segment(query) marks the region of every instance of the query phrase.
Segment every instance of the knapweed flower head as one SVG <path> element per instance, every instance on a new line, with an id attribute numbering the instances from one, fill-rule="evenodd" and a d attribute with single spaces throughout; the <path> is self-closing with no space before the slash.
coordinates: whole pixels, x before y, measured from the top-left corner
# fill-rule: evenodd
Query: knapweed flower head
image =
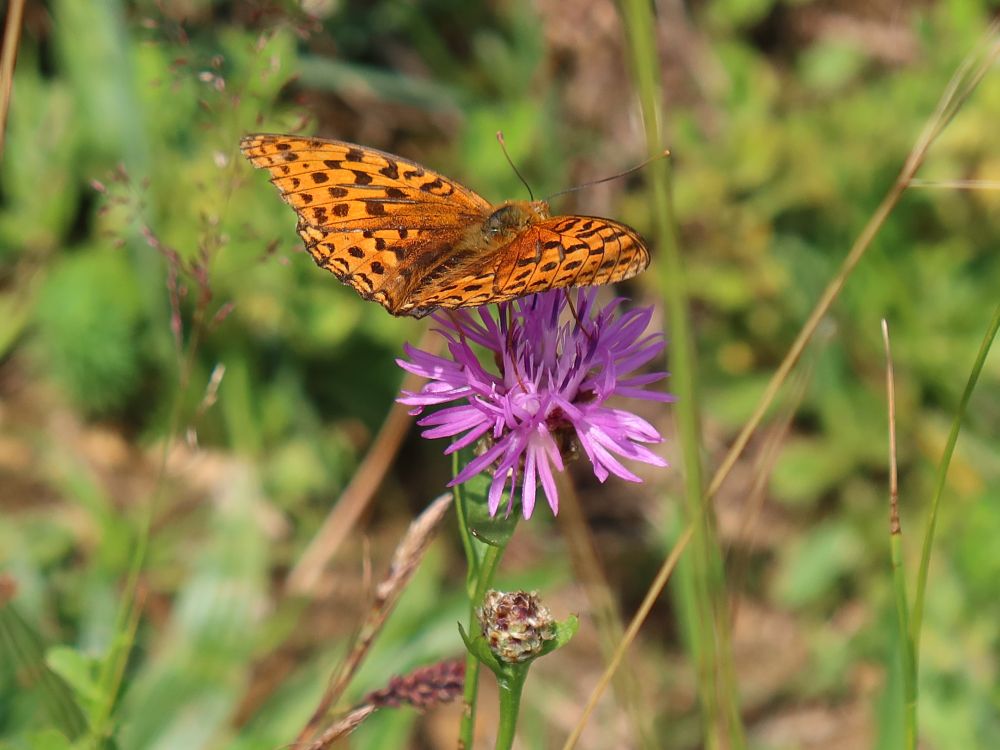
<path id="1" fill-rule="evenodd" d="M 532 516 L 539 482 L 553 513 L 558 513 L 558 497 L 553 471 L 563 471 L 565 458 L 577 445 L 591 462 L 595 475 L 602 483 L 612 474 L 634 483 L 642 480 L 622 464 L 621 457 L 663 467 L 667 463 L 642 444 L 662 442 L 662 437 L 648 422 L 635 414 L 605 404 L 612 395 L 669 402 L 670 394 L 644 388 L 665 378 L 666 372 L 642 373 L 635 372 L 658 356 L 665 346 L 662 334 L 645 332 L 652 318 L 652 308 L 625 309 L 620 298 L 598 308 L 595 288 L 567 293 L 559 289 L 500 304 L 495 318 L 487 309 L 436 312 L 434 318 L 447 342 L 448 356 L 435 355 L 407 345 L 406 358 L 397 361 L 403 369 L 429 379 L 419 392 L 403 392 L 398 401 L 413 407 L 411 414 L 421 414 L 428 407 L 448 405 L 419 419 L 426 438 L 455 437 L 446 454 L 481 441 L 484 448 L 455 477 L 449 486 L 459 485 L 492 466 L 493 478 L 488 495 L 489 512 L 496 515 L 505 489 L 510 489 L 507 513 L 519 492 L 525 519 Z M 477 345 L 492 357 L 493 368 L 484 366 L 472 346 Z"/>
<path id="2" fill-rule="evenodd" d="M 485 595 L 483 606 L 476 611 L 481 631 L 494 655 L 501 661 L 515 664 L 530 660 L 540 655 L 546 642 L 556 638 L 556 624 L 549 611 L 541 602 L 536 592 L 517 591 L 505 592 L 490 590 Z"/>

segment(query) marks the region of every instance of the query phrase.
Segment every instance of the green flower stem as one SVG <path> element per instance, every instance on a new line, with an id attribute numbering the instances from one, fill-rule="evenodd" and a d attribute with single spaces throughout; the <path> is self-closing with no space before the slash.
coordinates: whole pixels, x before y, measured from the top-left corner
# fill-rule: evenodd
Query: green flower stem
<path id="1" fill-rule="evenodd" d="M 467 748 L 472 747 L 478 691 L 478 680 L 481 664 L 477 656 L 470 652 L 467 653 L 463 699 L 465 708 L 461 721 L 459 747 Z M 470 606 L 468 628 L 470 633 L 479 632 L 479 624 L 476 611 L 492 581 L 495 571 L 503 552 L 503 548 L 489 546 L 482 560 L 477 566 L 481 573 L 478 582 L 470 592 Z M 463 533 L 463 539 L 467 535 Z"/>
<path id="2" fill-rule="evenodd" d="M 514 666 L 513 668 L 506 670 L 503 677 L 498 677 L 500 714 L 497 738 L 495 744 L 496 750 L 509 750 L 513 744 L 518 716 L 521 696 L 524 683 L 528 672 L 527 665 L 522 667 Z"/>
<path id="3" fill-rule="evenodd" d="M 893 572 L 893 585 L 902 646 L 902 672 L 904 696 L 904 725 L 906 750 L 915 750 L 917 735 L 917 697 L 914 644 L 908 628 L 909 618 L 902 553 L 901 533 L 894 531 L 890 536 L 891 561 Z"/>
<path id="4" fill-rule="evenodd" d="M 916 716 L 917 698 L 914 648 L 910 632 L 906 579 L 903 561 L 902 536 L 899 507 L 896 425 L 896 405 L 893 365 L 887 321 L 883 319 L 882 328 L 886 359 L 886 374 L 889 450 L 889 512 L 890 550 L 893 579 L 893 587 L 897 612 L 901 653 L 904 711 L 903 721 L 905 736 L 904 749 L 915 750 L 917 730 Z"/>
<path id="5" fill-rule="evenodd" d="M 1000 304 L 995 311 L 982 341 L 957 409 L 938 471 L 937 480 L 925 531 L 918 573 L 914 603 L 910 619 L 910 638 L 914 654 L 914 675 L 919 671 L 919 651 L 925 595 L 932 546 L 935 532 L 938 510 L 943 493 L 951 460 L 972 393 L 977 383 L 992 344 L 1000 328 Z"/>
<path id="6" fill-rule="evenodd" d="M 472 638 L 480 629 L 476 611 L 483 601 L 486 591 L 491 588 L 495 573 L 519 516 L 514 514 L 509 518 L 489 518 L 486 496 L 491 478 L 482 474 L 453 489 L 460 536 L 467 560 L 466 588 L 469 600 L 468 632 Z M 467 654 L 464 693 L 465 709 L 460 723 L 459 748 L 471 748 L 473 739 L 478 691 L 478 680 L 481 662 L 471 651 Z M 453 455 L 453 475 L 457 475 L 473 456 L 471 450 L 461 450 Z"/>

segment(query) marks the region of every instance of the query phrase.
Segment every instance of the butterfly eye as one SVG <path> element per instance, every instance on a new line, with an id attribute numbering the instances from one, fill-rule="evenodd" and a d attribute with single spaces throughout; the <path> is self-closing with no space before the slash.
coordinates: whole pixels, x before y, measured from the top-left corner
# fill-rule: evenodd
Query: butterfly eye
<path id="1" fill-rule="evenodd" d="M 484 232 L 491 236 L 501 234 L 509 230 L 517 227 L 517 211 L 513 205 L 505 204 L 490 215 L 484 224 Z"/>

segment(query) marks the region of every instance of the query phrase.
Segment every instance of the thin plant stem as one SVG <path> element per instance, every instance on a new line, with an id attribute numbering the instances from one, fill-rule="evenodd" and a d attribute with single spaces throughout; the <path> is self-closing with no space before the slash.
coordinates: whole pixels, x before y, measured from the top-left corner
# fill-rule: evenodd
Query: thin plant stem
<path id="1" fill-rule="evenodd" d="M 599 646 L 606 663 L 610 662 L 624 636 L 624 628 L 608 581 L 597 557 L 595 543 L 580 506 L 578 495 L 569 474 L 559 473 L 556 478 L 560 501 L 560 512 L 557 517 L 567 543 L 571 559 L 586 596 L 598 635 Z M 654 747 L 648 713 L 643 711 L 634 673 L 627 669 L 617 675 L 614 685 L 616 699 L 628 715 L 637 739 L 636 746 L 647 748 Z"/>
<path id="2" fill-rule="evenodd" d="M 693 537 L 694 529 L 690 525 L 679 537 L 670 554 L 661 566 L 636 614 L 634 615 L 601 677 L 591 693 L 579 720 L 563 746 L 563 750 L 571 750 L 579 740 L 585 727 L 599 700 L 610 683 L 623 660 L 627 650 L 633 642 L 674 570 L 681 556 Z"/>
<path id="3" fill-rule="evenodd" d="M 960 400 L 945 447 L 938 470 L 937 479 L 923 541 L 913 606 L 910 621 L 910 634 L 914 652 L 914 672 L 919 675 L 919 650 L 926 589 L 931 552 L 941 498 L 943 494 L 949 467 L 972 393 L 977 383 L 992 344 L 1000 328 L 1000 304 L 998 304 L 982 341 Z"/>
<path id="4" fill-rule="evenodd" d="M 895 181 L 856 240 L 837 273 L 827 286 L 792 345 L 766 387 L 755 409 L 727 453 L 709 484 L 708 495 L 713 497 L 727 477 L 769 409 L 777 394 L 846 282 L 847 278 L 867 251 L 876 235 L 891 213 L 923 163 L 932 144 L 972 93 L 1000 54 L 1000 43 L 997 38 L 1000 20 L 991 24 L 983 42 L 963 60 L 945 88 L 937 105 L 907 157 Z"/>
<path id="5" fill-rule="evenodd" d="M 904 718 L 905 747 L 909 750 L 915 750 L 917 738 L 917 691 L 913 643 L 910 635 L 908 606 L 906 590 L 905 570 L 903 565 L 902 540 L 899 505 L 896 424 L 896 408 L 893 365 L 887 321 L 883 319 L 881 324 L 886 360 L 886 377 L 889 448 L 889 514 L 890 550 L 893 575 L 893 586 L 899 626 L 904 700 Z"/>
<path id="6" fill-rule="evenodd" d="M 728 608 L 725 597 L 724 571 L 716 537 L 714 515 L 704 488 L 695 356 L 687 307 L 688 298 L 670 184 L 668 159 L 650 164 L 653 211 L 662 289 L 665 299 L 671 345 L 672 386 L 678 400 L 675 408 L 683 469 L 685 516 L 694 529 L 690 564 L 681 569 L 680 601 L 687 612 L 685 627 L 686 639 L 697 667 L 706 743 L 709 748 L 746 746 L 731 657 Z M 623 0 L 621 6 L 642 113 L 648 151 L 663 152 L 661 108 L 663 93 L 658 73 L 660 67 L 654 34 L 655 24 L 649 0 Z"/>
<path id="7" fill-rule="evenodd" d="M 4 154 L 6 128 L 11 96 L 17 52 L 20 40 L 25 0 L 10 0 L 4 29 L 2 53 L 0 53 L 0 158 Z"/>
<path id="8" fill-rule="evenodd" d="M 477 609 L 491 585 L 505 548 L 505 544 L 488 544 L 476 539 L 470 526 L 470 520 L 466 512 L 467 492 L 465 486 L 459 485 L 453 489 L 459 533 L 467 559 L 466 589 L 469 600 L 467 632 L 471 635 L 479 630 Z M 460 749 L 471 748 L 474 738 L 479 676 L 481 664 L 478 658 L 471 651 L 466 654 L 465 682 L 463 696 L 464 709 L 460 723 L 458 745 Z M 453 475 L 459 474 L 461 450 L 453 454 Z"/>

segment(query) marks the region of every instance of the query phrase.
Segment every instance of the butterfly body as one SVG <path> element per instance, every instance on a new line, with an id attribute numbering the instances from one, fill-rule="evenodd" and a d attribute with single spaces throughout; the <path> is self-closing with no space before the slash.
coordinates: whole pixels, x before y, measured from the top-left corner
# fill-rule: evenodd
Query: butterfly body
<path id="1" fill-rule="evenodd" d="M 552 216 L 545 201 L 508 201 L 494 206 L 469 189 L 404 158 L 347 142 L 279 135 L 259 134 L 243 137 L 240 149 L 255 167 L 267 169 L 285 201 L 294 208 L 299 218 L 297 230 L 314 260 L 366 298 L 380 303 L 393 315 L 422 316 L 438 308 L 470 307 L 508 300 L 552 288 L 604 284 L 632 277 L 646 268 L 650 256 L 641 238 L 629 227 L 607 219 L 579 216 Z"/>

